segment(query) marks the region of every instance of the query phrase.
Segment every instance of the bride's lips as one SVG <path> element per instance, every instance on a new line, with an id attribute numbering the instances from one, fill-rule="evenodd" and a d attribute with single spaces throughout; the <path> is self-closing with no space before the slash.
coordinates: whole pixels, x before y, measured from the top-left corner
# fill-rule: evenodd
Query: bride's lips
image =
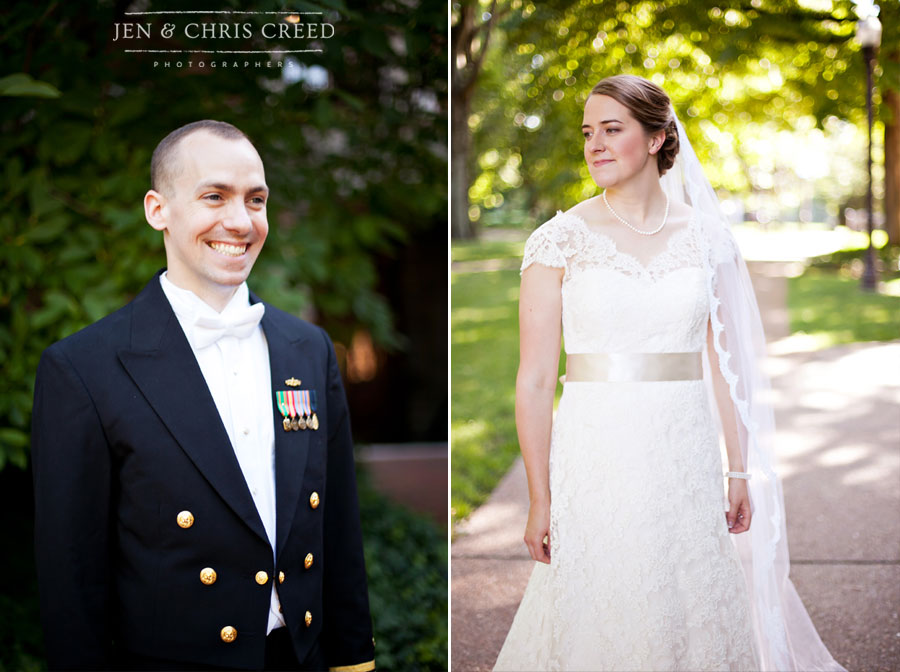
<path id="1" fill-rule="evenodd" d="M 594 161 L 593 164 L 596 168 L 597 167 L 608 164 L 613 162 L 613 160 L 600 160 L 598 161 Z"/>

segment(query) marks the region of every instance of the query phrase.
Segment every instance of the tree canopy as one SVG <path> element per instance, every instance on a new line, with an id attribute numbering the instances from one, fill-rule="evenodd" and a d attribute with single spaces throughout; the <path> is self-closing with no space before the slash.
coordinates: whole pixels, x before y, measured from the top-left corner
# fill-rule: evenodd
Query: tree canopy
<path id="1" fill-rule="evenodd" d="M 457 18 L 466 6 L 477 5 L 482 28 L 491 25 L 490 47 L 472 95 L 467 124 L 472 136 L 472 152 L 466 159 L 470 170 L 470 218 L 502 221 L 525 212 L 540 217 L 591 195 L 595 188 L 581 160 L 580 122 L 585 97 L 596 82 L 610 74 L 629 73 L 647 77 L 668 91 L 714 186 L 737 192 L 763 189 L 753 174 L 760 158 L 753 145 L 761 130 L 835 134 L 846 124 L 865 129 L 865 68 L 859 45 L 854 39 L 857 18 L 851 0 L 677 0 L 605 3 L 599 0 L 499 1 L 455 4 Z M 883 40 L 875 75 L 879 91 L 900 89 L 900 5 L 892 1 L 882 6 Z M 849 144 L 849 162 L 864 170 L 865 137 L 857 134 Z M 859 192 L 863 174 L 858 170 L 841 183 L 840 198 Z M 891 112 L 882 108 L 881 117 L 885 123 L 896 123 Z M 457 51 L 457 65 L 465 62 L 464 50 Z M 486 38 L 473 32 L 475 43 Z M 835 189 L 827 181 L 821 189 Z"/>

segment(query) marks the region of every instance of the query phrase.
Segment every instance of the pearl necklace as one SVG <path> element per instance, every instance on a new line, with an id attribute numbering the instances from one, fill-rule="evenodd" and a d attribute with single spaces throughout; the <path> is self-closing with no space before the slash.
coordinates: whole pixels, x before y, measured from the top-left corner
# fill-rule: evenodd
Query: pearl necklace
<path id="1" fill-rule="evenodd" d="M 658 228 L 652 231 L 645 231 L 638 229 L 633 226 L 620 216 L 619 216 L 608 202 L 605 190 L 602 194 L 602 198 L 607 207 L 615 218 L 632 230 L 642 235 L 652 235 L 657 233 L 663 229 L 667 221 L 669 205 L 669 199 L 668 195 L 664 193 L 666 200 L 665 212 L 661 223 Z"/>

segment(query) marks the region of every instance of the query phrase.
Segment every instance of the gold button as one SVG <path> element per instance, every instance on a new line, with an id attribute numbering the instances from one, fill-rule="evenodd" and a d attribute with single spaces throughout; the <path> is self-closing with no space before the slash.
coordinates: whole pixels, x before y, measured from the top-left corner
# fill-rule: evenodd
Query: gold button
<path id="1" fill-rule="evenodd" d="M 305 558 L 304 561 L 304 565 L 305 569 L 309 569 L 312 566 L 313 562 L 313 555 L 312 553 L 308 553 Z"/>
<path id="2" fill-rule="evenodd" d="M 220 636 L 223 641 L 227 643 L 233 642 L 236 638 L 237 634 L 237 630 L 231 626 L 224 626 L 220 632 Z"/>
<path id="3" fill-rule="evenodd" d="M 279 571 L 278 578 L 279 583 L 283 583 L 285 579 L 285 575 L 283 571 Z"/>
<path id="4" fill-rule="evenodd" d="M 185 510 L 178 513 L 177 518 L 177 524 L 182 528 L 186 529 L 191 527 L 194 522 L 194 518 L 193 514 L 189 511 Z"/>
<path id="5" fill-rule="evenodd" d="M 306 611 L 305 614 L 305 623 L 306 627 L 310 627 L 312 622 L 312 615 L 310 611 Z"/>
<path id="6" fill-rule="evenodd" d="M 214 584 L 217 578 L 217 574 L 215 570 L 211 567 L 207 567 L 202 569 L 200 573 L 200 579 L 202 583 L 206 585 L 210 585 Z"/>
<path id="7" fill-rule="evenodd" d="M 256 573 L 255 578 L 256 582 L 260 585 L 266 584 L 268 580 L 268 574 L 264 571 L 260 571 Z"/>
<path id="8" fill-rule="evenodd" d="M 313 492 L 310 496 L 309 501 L 311 508 L 315 509 L 318 507 L 320 500 L 319 496 L 317 492 Z"/>

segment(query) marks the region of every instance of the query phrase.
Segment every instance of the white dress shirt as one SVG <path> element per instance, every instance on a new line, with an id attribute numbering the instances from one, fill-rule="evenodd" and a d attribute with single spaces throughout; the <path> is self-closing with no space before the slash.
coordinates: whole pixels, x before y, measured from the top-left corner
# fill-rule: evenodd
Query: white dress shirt
<path id="1" fill-rule="evenodd" d="M 249 307 L 249 290 L 243 282 L 220 314 L 191 291 L 175 286 L 164 272 L 160 277 L 161 286 L 188 340 L 219 413 L 267 534 L 274 556 L 276 540 L 276 513 L 274 459 L 274 422 L 271 397 L 272 391 L 268 348 L 262 327 L 258 325 L 244 338 L 226 334 L 206 347 L 197 344 L 199 328 L 196 324 L 199 318 L 215 319 L 228 317 Z M 267 632 L 285 625 L 273 578 Z"/>

